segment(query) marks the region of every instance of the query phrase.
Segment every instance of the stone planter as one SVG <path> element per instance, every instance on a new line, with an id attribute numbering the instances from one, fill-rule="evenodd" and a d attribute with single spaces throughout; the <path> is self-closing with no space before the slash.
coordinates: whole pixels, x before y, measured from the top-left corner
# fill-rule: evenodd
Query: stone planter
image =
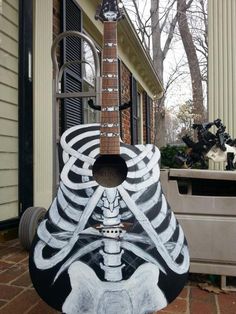
<path id="1" fill-rule="evenodd" d="M 168 201 L 171 206 L 184 230 L 189 245 L 191 261 L 190 271 L 197 273 L 216 274 L 221 275 L 224 280 L 226 276 L 236 276 L 236 183 L 236 172 L 226 171 L 219 171 L 183 169 L 166 169 L 161 171 L 161 180 L 163 189 Z"/>

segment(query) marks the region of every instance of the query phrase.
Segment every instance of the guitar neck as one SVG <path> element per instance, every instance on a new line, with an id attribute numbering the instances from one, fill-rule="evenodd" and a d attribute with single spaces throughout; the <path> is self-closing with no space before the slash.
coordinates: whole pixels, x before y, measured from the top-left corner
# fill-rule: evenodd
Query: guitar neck
<path id="1" fill-rule="evenodd" d="M 101 118 L 100 152 L 101 155 L 116 155 L 120 154 L 120 141 L 119 106 L 119 95 L 118 72 L 118 63 L 117 40 L 117 22 L 104 22 L 104 40 L 103 45 L 102 68 L 102 95 Z"/>

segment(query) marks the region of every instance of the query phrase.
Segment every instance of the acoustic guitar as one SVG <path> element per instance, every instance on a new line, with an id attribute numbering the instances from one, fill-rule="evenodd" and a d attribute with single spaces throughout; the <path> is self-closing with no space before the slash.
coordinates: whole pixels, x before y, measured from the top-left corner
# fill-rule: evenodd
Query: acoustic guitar
<path id="1" fill-rule="evenodd" d="M 104 22 L 104 37 L 102 63 L 102 81 L 101 124 L 77 125 L 65 131 L 61 138 L 62 156 L 63 163 L 58 191 L 44 219 L 40 224 L 33 242 L 29 262 L 30 273 L 33 284 L 41 298 L 55 309 L 67 314 L 143 314 L 152 313 L 165 307 L 179 294 L 186 282 L 189 266 L 189 256 L 187 244 L 183 231 L 170 208 L 163 193 L 159 179 L 160 171 L 158 163 L 160 156 L 158 148 L 151 144 L 134 146 L 123 143 L 120 137 L 117 40 L 117 22 L 121 17 L 122 13 L 116 0 L 103 0 L 98 12 L 98 18 Z"/>

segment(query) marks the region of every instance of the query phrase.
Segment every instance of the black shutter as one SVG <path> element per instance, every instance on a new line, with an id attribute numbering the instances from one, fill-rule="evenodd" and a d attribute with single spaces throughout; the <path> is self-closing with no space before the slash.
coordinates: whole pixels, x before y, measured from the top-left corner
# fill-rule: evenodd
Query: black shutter
<path id="1" fill-rule="evenodd" d="M 137 96 L 138 98 L 137 89 L 137 81 L 133 78 L 135 77 L 131 76 L 131 99 L 132 103 L 131 112 L 131 144 L 133 145 L 138 144 L 138 105 L 138 101 Z"/>
<path id="2" fill-rule="evenodd" d="M 64 99 L 62 102 L 62 111 L 61 109 L 62 117 L 62 129 L 63 131 L 75 125 L 83 123 L 83 117 L 82 98 L 72 98 L 70 99 Z M 62 32 L 72 30 L 81 32 L 82 28 L 82 17 L 81 10 L 76 2 L 72 0 L 62 0 L 61 4 L 62 6 Z M 62 83 L 62 92 L 77 92 L 82 91 L 82 67 L 80 63 L 75 65 L 71 65 L 65 70 Z M 66 62 L 82 59 L 82 42 L 80 38 L 74 37 L 68 37 L 62 41 L 62 65 Z"/>
<path id="3" fill-rule="evenodd" d="M 151 101 L 150 97 L 146 94 L 145 93 L 145 97 L 146 115 L 146 143 L 151 143 Z"/>

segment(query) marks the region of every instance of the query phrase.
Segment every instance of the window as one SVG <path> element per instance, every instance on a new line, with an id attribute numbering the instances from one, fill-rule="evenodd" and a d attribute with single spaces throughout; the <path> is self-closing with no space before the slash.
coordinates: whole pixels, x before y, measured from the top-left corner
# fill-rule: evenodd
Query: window
<path id="1" fill-rule="evenodd" d="M 142 90 L 138 85 L 137 81 L 132 76 L 131 78 L 131 98 L 132 102 L 131 113 L 131 141 L 132 145 L 139 144 L 143 143 L 143 101 L 144 95 Z"/>
<path id="2" fill-rule="evenodd" d="M 83 91 L 87 92 L 94 89 L 95 84 L 94 79 L 96 74 L 95 71 L 95 67 L 93 55 L 92 51 L 90 47 L 87 42 L 83 41 L 83 59 L 88 63 L 83 63 Z M 100 112 L 97 110 L 92 109 L 88 104 L 88 99 L 83 99 L 83 122 L 86 123 L 93 123 L 100 122 Z M 101 54 L 98 48 L 97 51 L 100 57 Z"/>

